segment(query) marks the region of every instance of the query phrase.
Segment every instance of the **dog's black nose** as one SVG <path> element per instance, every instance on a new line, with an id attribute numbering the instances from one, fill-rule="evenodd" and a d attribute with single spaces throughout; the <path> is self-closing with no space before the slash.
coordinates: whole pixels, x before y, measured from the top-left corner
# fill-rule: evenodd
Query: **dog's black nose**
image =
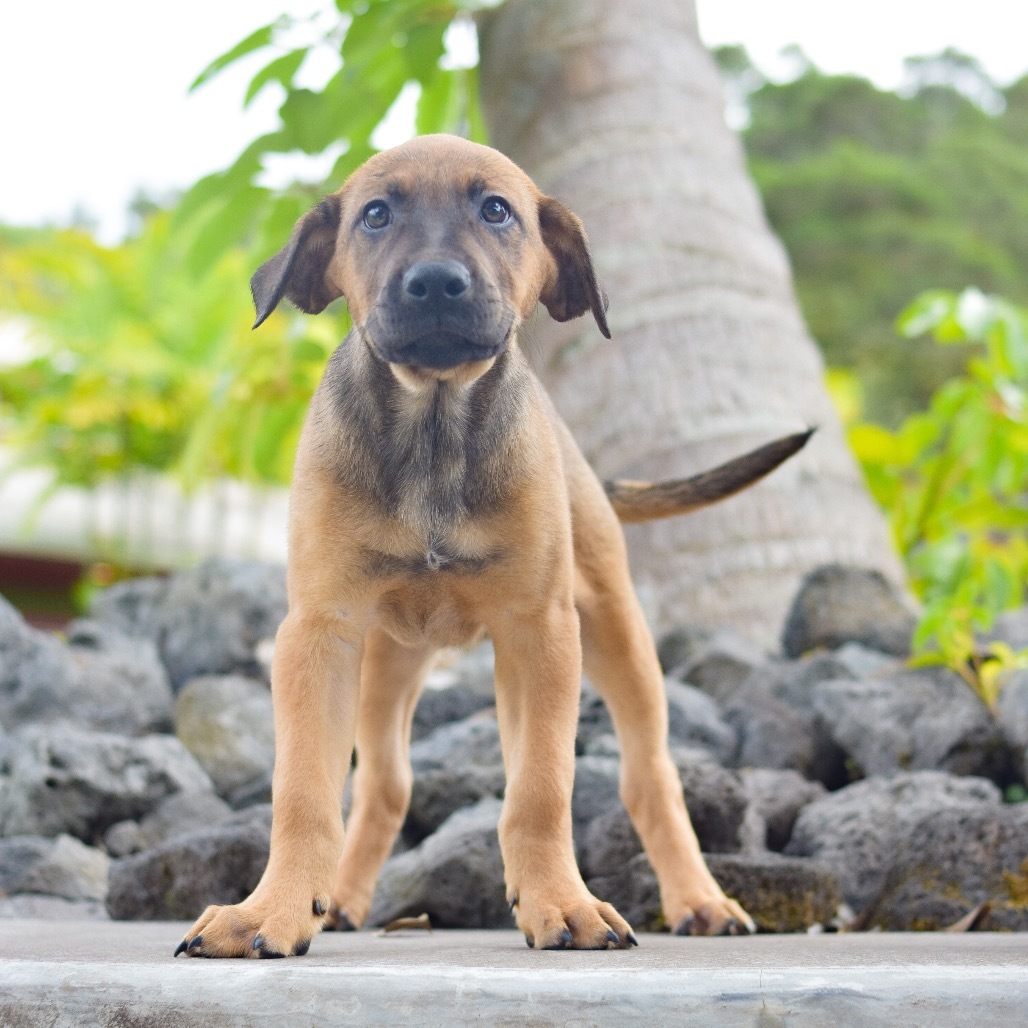
<path id="1" fill-rule="evenodd" d="M 434 304 L 440 304 L 461 298 L 468 290 L 471 284 L 471 276 L 469 270 L 461 263 L 451 260 L 421 262 L 410 267 L 403 277 L 402 284 L 406 299 Z"/>

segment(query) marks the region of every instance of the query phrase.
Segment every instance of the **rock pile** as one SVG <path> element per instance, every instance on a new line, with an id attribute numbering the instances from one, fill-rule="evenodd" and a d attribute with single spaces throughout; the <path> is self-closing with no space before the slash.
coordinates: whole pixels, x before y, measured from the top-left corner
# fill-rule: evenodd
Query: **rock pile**
<path id="1" fill-rule="evenodd" d="M 682 629 L 661 640 L 673 750 L 694 824 L 715 877 L 744 904 L 764 931 L 798 931 L 859 915 L 862 924 L 892 929 L 938 929 L 953 923 L 984 900 L 991 904 L 985 928 L 1028 930 L 1028 804 L 1003 802 L 1028 782 L 1028 671 L 1010 680 L 994 715 L 954 672 L 909 668 L 903 661 L 912 618 L 901 601 L 875 573 L 830 566 L 810 575 L 786 619 L 782 653 L 771 657 L 730 633 Z M 273 742 L 267 652 L 286 605 L 282 569 L 240 562 L 214 561 L 168 578 L 127 581 L 107 590 L 61 640 L 34 630 L 0 599 L 0 915 L 193 919 L 209 902 L 238 902 L 254 887 L 267 860 Z M 505 784 L 493 702 L 491 651 L 485 646 L 434 673 L 417 711 L 411 757 L 416 781 L 406 825 L 378 885 L 370 923 L 427 912 L 438 927 L 510 927 L 496 829 Z M 618 744 L 604 706 L 586 683 L 581 700 L 573 822 L 580 866 L 593 892 L 615 904 L 639 930 L 662 929 L 656 883 L 618 797 Z M 1028 610 L 1002 621 L 998 636 L 1016 646 L 1028 642 Z"/>

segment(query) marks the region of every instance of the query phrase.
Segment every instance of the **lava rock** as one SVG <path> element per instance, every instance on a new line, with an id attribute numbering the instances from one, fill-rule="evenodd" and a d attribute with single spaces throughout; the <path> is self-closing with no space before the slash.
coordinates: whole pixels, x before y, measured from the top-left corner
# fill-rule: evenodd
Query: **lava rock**
<path id="1" fill-rule="evenodd" d="M 271 807 L 254 807 L 210 827 L 200 828 L 185 835 L 179 835 L 151 850 L 114 861 L 111 866 L 109 888 L 106 905 L 109 916 L 115 920 L 193 920 L 210 904 L 235 904 L 246 898 L 256 886 L 266 866 L 269 852 Z"/>
<path id="2" fill-rule="evenodd" d="M 689 659 L 678 668 L 675 676 L 703 691 L 723 705 L 748 676 L 767 662 L 767 655 L 749 641 L 735 633 L 723 630 L 713 633 L 704 645 L 699 646 Z"/>
<path id="3" fill-rule="evenodd" d="M 82 900 L 103 901 L 107 893 L 110 858 L 102 851 L 85 845 L 73 837 L 63 834 L 53 838 L 26 836 L 0 839 L 0 894 L 37 894 L 78 901 Z"/>
<path id="4" fill-rule="evenodd" d="M 497 827 L 502 805 L 496 798 L 485 798 L 478 803 L 455 814 L 418 846 L 387 861 L 379 880 L 368 921 L 372 925 L 385 924 L 397 918 L 428 914 L 433 926 L 444 928 L 509 928 L 512 921 L 505 895 L 502 860 L 497 835 Z"/>
<path id="5" fill-rule="evenodd" d="M 258 678 L 264 673 L 264 665 L 257 655 L 258 644 L 274 636 L 287 611 L 284 568 L 276 565 L 217 557 L 166 579 L 143 579 L 119 583 L 102 592 L 90 607 L 91 617 L 114 625 L 123 631 L 155 641 L 176 692 L 190 680 L 199 676 L 236 673 Z"/>
<path id="6" fill-rule="evenodd" d="M 178 694 L 175 701 L 175 734 L 206 770 L 220 795 L 228 796 L 274 766 L 274 729 L 271 694 L 263 683 L 238 676 L 205 676 L 191 680 Z"/>
<path id="7" fill-rule="evenodd" d="M 4 598 L 0 596 L 0 720 L 9 728 L 44 717 L 60 707 L 75 686 L 76 670 L 71 656 L 55 637 L 32 628 Z"/>
<path id="8" fill-rule="evenodd" d="M 106 830 L 118 821 L 140 818 L 163 798 L 175 792 L 211 792 L 209 776 L 175 737 L 155 734 L 137 739 L 60 724 L 27 726 L 0 741 L 0 837 L 19 835 L 55 836 L 66 832 L 87 843 L 99 843 Z"/>
<path id="9" fill-rule="evenodd" d="M 670 741 L 674 744 L 707 750 L 720 764 L 727 764 L 734 758 L 737 745 L 736 732 L 723 718 L 716 702 L 697 687 L 668 678 L 664 682 L 668 711 L 668 728 Z M 593 745 L 596 739 L 614 734 L 613 722 L 604 702 L 591 686 L 583 685 L 576 741 L 576 753 L 582 755 L 594 752 Z"/>
<path id="10" fill-rule="evenodd" d="M 994 809 L 999 806 L 1001 796 L 997 787 L 986 779 L 956 776 L 936 771 L 903 772 L 890 778 L 874 778 L 855 783 L 806 806 L 799 812 L 785 854 L 812 857 L 836 872 L 845 901 L 860 913 L 875 902 L 897 853 L 898 842 L 907 835 L 911 827 L 946 810 Z"/>
<path id="11" fill-rule="evenodd" d="M 222 822 L 232 816 L 232 808 L 215 794 L 208 792 L 181 792 L 172 794 L 160 802 L 153 811 L 138 821 L 122 821 L 112 826 L 104 836 L 104 845 L 111 856 L 122 857 L 157 847 L 170 839 Z"/>
<path id="12" fill-rule="evenodd" d="M 403 841 L 409 847 L 416 845 L 439 828 L 452 814 L 487 797 L 501 798 L 506 784 L 502 767 L 487 767 L 472 765 L 461 769 L 439 769 L 424 771 L 413 782 L 411 799 L 403 830 Z"/>
<path id="13" fill-rule="evenodd" d="M 899 656 L 909 656 L 911 639 L 916 619 L 904 599 L 895 588 L 879 571 L 838 565 L 827 565 L 815 569 L 805 577 L 786 618 L 782 640 L 783 652 L 789 657 L 797 657 L 819 648 L 833 649 L 849 642 L 858 642 L 878 651 Z"/>
<path id="14" fill-rule="evenodd" d="M 796 771 L 752 768 L 741 770 L 740 775 L 747 804 L 742 829 L 743 849 L 750 852 L 772 851 L 781 852 L 789 841 L 798 814 L 804 807 L 826 795 L 826 791 L 822 783 L 809 781 Z"/>
<path id="15" fill-rule="evenodd" d="M 148 641 L 131 638 L 107 625 L 84 619 L 73 622 L 67 629 L 68 651 L 76 667 L 76 683 L 58 716 L 98 730 L 134 735 L 171 731 L 173 695 L 168 677 L 155 646 Z"/>
<path id="16" fill-rule="evenodd" d="M 988 901 L 992 908 L 981 926 L 985 930 L 1028 931 L 1028 804 L 1014 804 L 938 811 L 911 825 L 897 844 L 895 857 L 869 924 L 889 931 L 938 930 L 953 924 L 983 901 Z"/>
<path id="17" fill-rule="evenodd" d="M 824 681 L 813 687 L 812 706 L 829 733 L 861 776 L 888 775 L 901 770 L 940 770 L 963 775 L 978 775 L 1002 781 L 1009 775 L 1010 753 L 1002 732 L 983 702 L 956 673 L 940 667 L 907 672 L 892 677 L 855 681 Z"/>
<path id="18" fill-rule="evenodd" d="M 997 719 L 1003 735 L 1011 749 L 1016 768 L 1023 782 L 1028 784 L 1028 670 L 1022 670 L 1013 674 L 1000 693 L 997 706 Z"/>

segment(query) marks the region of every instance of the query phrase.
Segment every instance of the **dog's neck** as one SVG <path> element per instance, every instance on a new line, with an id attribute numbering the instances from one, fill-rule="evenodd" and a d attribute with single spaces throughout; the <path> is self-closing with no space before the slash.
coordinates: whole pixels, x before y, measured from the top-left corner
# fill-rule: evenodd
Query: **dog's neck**
<path id="1" fill-rule="evenodd" d="M 517 431 L 532 379 L 521 354 L 513 345 L 500 354 L 486 373 L 467 385 L 454 380 L 427 383 L 417 390 L 410 387 L 353 332 L 331 359 L 324 383 L 329 399 L 325 413 L 334 421 L 331 434 L 339 443 L 334 463 L 344 486 L 374 503 L 385 516 L 398 519 L 424 541 L 426 564 L 443 566 L 449 559 L 448 540 L 453 530 L 499 507 L 517 474 Z"/>

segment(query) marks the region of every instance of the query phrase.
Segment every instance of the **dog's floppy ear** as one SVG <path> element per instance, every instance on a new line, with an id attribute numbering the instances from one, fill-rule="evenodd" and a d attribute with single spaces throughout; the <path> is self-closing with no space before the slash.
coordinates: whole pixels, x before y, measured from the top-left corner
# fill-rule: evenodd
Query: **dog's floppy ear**
<path id="1" fill-rule="evenodd" d="M 337 195 L 326 197 L 298 221 L 286 246 L 263 264 L 254 274 L 250 283 L 256 311 L 255 329 L 262 324 L 284 297 L 305 313 L 317 314 L 342 293 L 326 281 L 326 271 L 335 250 L 340 218 L 340 201 Z"/>
<path id="2" fill-rule="evenodd" d="M 559 201 L 548 197 L 541 197 L 539 203 L 539 221 L 543 240 L 555 260 L 557 271 L 556 279 L 548 284 L 539 299 L 556 321 L 567 321 L 591 310 L 601 333 L 609 340 L 610 332 L 606 318 L 607 298 L 597 281 L 583 225 L 580 219 Z"/>

